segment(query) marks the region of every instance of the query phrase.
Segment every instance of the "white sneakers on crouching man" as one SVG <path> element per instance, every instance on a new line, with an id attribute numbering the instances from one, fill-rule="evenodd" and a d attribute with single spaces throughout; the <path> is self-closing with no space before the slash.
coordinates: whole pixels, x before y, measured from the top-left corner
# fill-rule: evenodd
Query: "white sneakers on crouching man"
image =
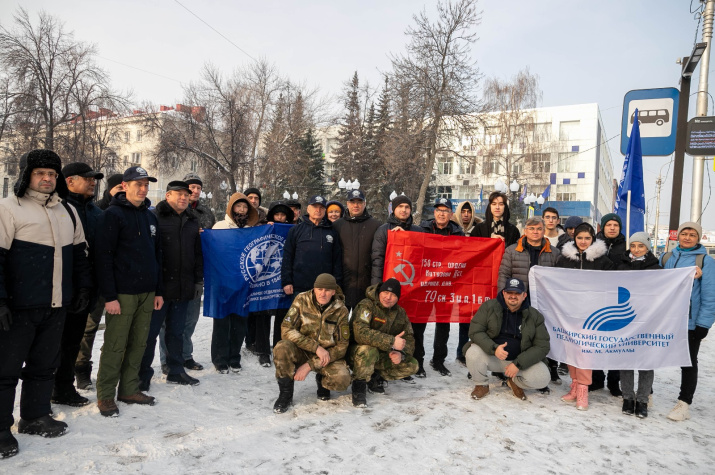
<path id="1" fill-rule="evenodd" d="M 689 406 L 690 405 L 679 399 L 677 403 L 667 417 L 667 418 L 674 421 L 682 421 L 690 418 Z"/>

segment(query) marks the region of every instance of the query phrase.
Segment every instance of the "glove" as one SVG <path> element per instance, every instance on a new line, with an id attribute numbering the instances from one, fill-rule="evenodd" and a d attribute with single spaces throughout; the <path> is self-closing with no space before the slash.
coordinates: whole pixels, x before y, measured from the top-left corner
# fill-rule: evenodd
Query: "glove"
<path id="1" fill-rule="evenodd" d="M 81 314 L 87 311 L 89 306 L 90 300 L 90 289 L 86 288 L 80 288 L 70 304 L 67 309 L 67 312 L 73 314 Z"/>
<path id="2" fill-rule="evenodd" d="M 704 327 L 698 326 L 696 326 L 694 330 L 694 336 L 698 339 L 700 340 L 705 339 L 709 331 L 709 329 Z"/>
<path id="3" fill-rule="evenodd" d="M 195 300 L 201 297 L 201 296 L 203 292 L 203 282 L 201 282 L 195 284 L 195 287 L 193 299 Z"/>
<path id="4" fill-rule="evenodd" d="M 11 312 L 4 301 L 0 303 L 0 329 L 4 331 L 9 331 L 12 323 L 12 317 Z"/>

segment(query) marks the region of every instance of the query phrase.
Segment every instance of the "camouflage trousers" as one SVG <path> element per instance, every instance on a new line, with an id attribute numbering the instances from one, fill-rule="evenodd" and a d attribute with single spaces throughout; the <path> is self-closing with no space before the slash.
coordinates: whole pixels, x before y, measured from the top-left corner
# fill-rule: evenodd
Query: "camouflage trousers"
<path id="1" fill-rule="evenodd" d="M 402 362 L 398 364 L 394 364 L 390 358 L 388 352 L 381 351 L 374 347 L 367 345 L 359 345 L 355 344 L 350 346 L 347 353 L 348 361 L 353 372 L 353 378 L 356 380 L 362 380 L 369 381 L 374 372 L 378 371 L 382 378 L 389 381 L 401 379 L 416 373 L 419 367 L 417 360 L 411 356 L 405 356 Z"/>
<path id="2" fill-rule="evenodd" d="M 325 367 L 318 367 L 314 364 L 317 359 L 317 354 L 303 350 L 289 340 L 281 340 L 276 345 L 273 351 L 276 378 L 293 378 L 295 374 L 296 368 L 308 362 L 313 370 L 323 376 L 322 382 L 322 386 L 328 390 L 343 391 L 347 389 L 351 382 L 350 372 L 344 359 L 332 361 Z"/>

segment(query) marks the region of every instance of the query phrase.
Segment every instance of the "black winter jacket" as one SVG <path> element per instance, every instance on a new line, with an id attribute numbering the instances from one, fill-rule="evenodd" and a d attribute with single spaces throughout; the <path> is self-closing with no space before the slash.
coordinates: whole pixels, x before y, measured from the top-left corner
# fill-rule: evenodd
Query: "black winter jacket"
<path id="1" fill-rule="evenodd" d="M 331 274 L 336 278 L 338 285 L 342 286 L 343 273 L 342 250 L 338 234 L 332 227 L 330 221 L 324 218 L 317 226 L 305 215 L 303 221 L 290 229 L 284 247 L 281 274 L 281 286 L 294 285 L 294 295 L 311 289 L 318 275 L 325 273 Z"/>
<path id="2" fill-rule="evenodd" d="M 162 266 L 163 296 L 165 300 L 193 300 L 195 284 L 203 282 L 203 260 L 199 230 L 199 223 L 197 217 L 193 212 L 190 207 L 179 216 L 165 200 L 158 203 L 154 212 L 158 220 L 159 232 L 162 254 Z"/>
<path id="3" fill-rule="evenodd" d="M 621 263 L 621 257 L 626 251 L 626 240 L 624 235 L 620 234 L 614 238 L 606 238 L 602 231 L 596 235 L 596 238 L 602 240 L 605 244 L 607 248 L 607 255 L 616 267 Z"/>
<path id="4" fill-rule="evenodd" d="M 431 220 L 426 220 L 420 223 L 420 226 L 425 233 L 442 235 L 445 236 L 464 236 L 464 232 L 461 226 L 457 224 L 452 221 L 448 221 L 447 226 L 442 229 L 438 228 L 435 223 L 435 219 L 429 219 Z"/>
<path id="5" fill-rule="evenodd" d="M 485 221 L 475 225 L 470 234 L 471 237 L 476 237 L 491 238 L 491 226 L 494 219 L 491 211 L 491 207 L 487 206 L 485 214 Z M 518 228 L 509 222 L 510 216 L 510 212 L 508 206 L 505 207 L 503 218 L 505 231 L 505 249 L 509 246 L 516 243 L 521 234 Z"/>
<path id="6" fill-rule="evenodd" d="M 384 262 L 387 244 L 387 232 L 395 227 L 399 227 L 406 231 L 423 232 L 422 228 L 413 224 L 413 219 L 411 215 L 404 223 L 397 219 L 393 213 L 388 218 L 386 223 L 382 225 L 376 230 L 372 245 L 372 270 L 371 285 L 382 283 L 383 279 Z"/>
<path id="7" fill-rule="evenodd" d="M 617 267 L 618 270 L 651 270 L 662 269 L 657 258 L 649 250 L 645 255 L 645 260 L 631 260 L 629 250 L 620 256 L 619 263 Z"/>
<path id="8" fill-rule="evenodd" d="M 206 206 L 199 201 L 194 204 L 190 204 L 189 208 L 197 218 L 200 228 L 205 229 L 212 229 L 216 221 L 215 216 L 211 209 Z"/>
<path id="9" fill-rule="evenodd" d="M 332 227 L 339 234 L 343 255 L 343 283 L 342 288 L 345 295 L 345 305 L 349 308 L 355 307 L 365 296 L 366 289 L 370 286 L 372 266 L 372 245 L 375 233 L 381 224 L 365 210 L 362 215 L 353 217 L 347 215 L 333 223 Z"/>
<path id="10" fill-rule="evenodd" d="M 105 190 L 101 199 L 97 202 L 97 206 L 99 209 L 103 211 L 107 209 L 111 203 L 111 201 L 113 197 L 110 195 L 109 190 Z"/>
<path id="11" fill-rule="evenodd" d="M 97 229 L 102 216 L 103 212 L 92 200 L 92 198 L 87 198 L 81 195 L 75 193 L 69 192 L 66 201 L 75 207 L 80 219 L 88 246 L 89 258 L 90 265 L 94 268 L 95 240 Z"/>
<path id="12" fill-rule="evenodd" d="M 156 296 L 162 296 L 161 249 L 157 217 L 149 210 L 150 202 L 147 198 L 138 208 L 128 201 L 125 192 L 119 192 L 113 198 L 111 204 L 102 217 L 96 237 L 96 252 L 95 256 L 99 293 L 108 302 L 116 300 L 119 293 L 133 295 L 155 291 Z"/>

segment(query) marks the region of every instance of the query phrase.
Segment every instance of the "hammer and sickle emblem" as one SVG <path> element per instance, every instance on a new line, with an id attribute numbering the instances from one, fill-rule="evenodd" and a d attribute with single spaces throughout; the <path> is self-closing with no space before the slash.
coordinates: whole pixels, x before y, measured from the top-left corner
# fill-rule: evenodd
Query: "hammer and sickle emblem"
<path id="1" fill-rule="evenodd" d="M 405 280 L 400 282 L 401 285 L 408 285 L 413 286 L 413 281 L 415 277 L 415 270 L 413 265 L 409 261 L 402 259 L 399 260 L 407 264 L 399 264 L 392 270 L 397 274 L 403 276 Z M 406 275 L 405 268 L 409 266 L 411 270 L 411 275 Z"/>

